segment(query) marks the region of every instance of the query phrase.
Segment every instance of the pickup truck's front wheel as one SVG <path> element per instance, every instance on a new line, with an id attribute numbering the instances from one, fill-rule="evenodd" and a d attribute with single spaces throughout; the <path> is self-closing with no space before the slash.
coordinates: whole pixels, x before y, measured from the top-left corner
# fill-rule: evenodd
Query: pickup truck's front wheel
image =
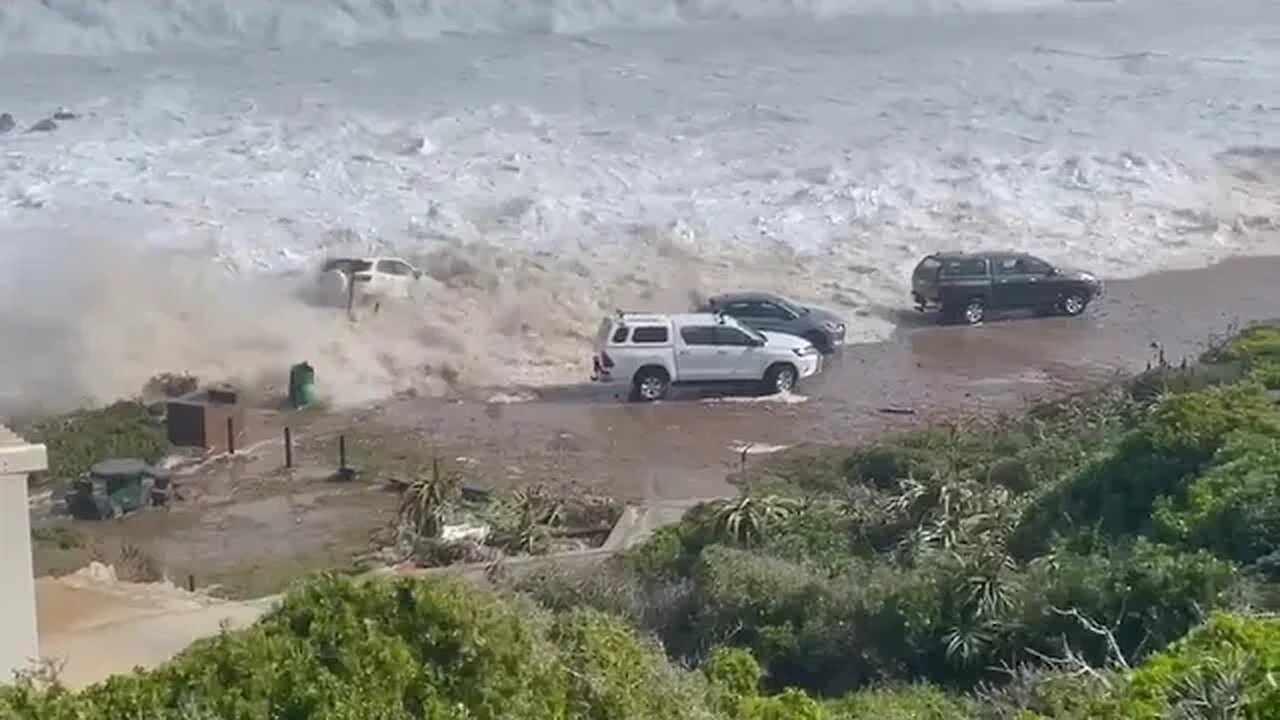
<path id="1" fill-rule="evenodd" d="M 763 382 L 765 391 L 771 394 L 789 393 L 793 391 L 798 379 L 798 373 L 794 366 L 784 363 L 772 365 L 766 372 Z"/>
<path id="2" fill-rule="evenodd" d="M 651 402 L 663 399 L 668 393 L 670 386 L 670 379 L 665 370 L 658 368 L 642 368 L 636 375 L 633 381 L 631 397 L 632 401 Z"/>

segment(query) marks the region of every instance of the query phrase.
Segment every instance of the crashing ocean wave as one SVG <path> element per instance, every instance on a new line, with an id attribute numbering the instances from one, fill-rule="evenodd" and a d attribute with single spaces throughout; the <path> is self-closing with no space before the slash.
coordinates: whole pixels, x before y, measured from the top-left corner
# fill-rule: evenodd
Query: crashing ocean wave
<path id="1" fill-rule="evenodd" d="M 431 40 L 450 36 L 496 34 L 550 35 L 630 28 L 659 28 L 682 24 L 766 19 L 832 18 L 865 13 L 894 13 L 985 12 L 1059 6 L 1066 0 L 530 0 L 301 0 L 69 0 L 0 0 L 0 53 L 95 54 L 182 48 L 288 48 Z"/>
<path id="2" fill-rule="evenodd" d="M 787 22 L 709 22 L 655 32 L 617 31 L 570 39 L 527 34 L 360 48 L 179 52 L 177 43 L 239 43 L 228 27 L 254 28 L 261 45 L 286 44 L 286 37 L 334 38 L 299 20 L 267 22 L 274 12 L 320 13 L 325 1 L 225 3 L 244 15 L 214 21 L 191 10 L 213 3 L 139 2 L 9 2 L 0 15 L 5 48 L 73 51 L 168 48 L 161 53 L 35 59 L 0 75 L 0 111 L 14 118 L 0 136 L 0 364 L 12 387 L 0 386 L 0 398 L 63 404 L 128 395 L 159 370 L 274 380 L 294 361 L 309 359 L 343 401 L 360 402 L 403 389 L 437 393 L 450 384 L 531 385 L 578 380 L 599 314 L 617 308 L 684 309 L 692 295 L 750 286 L 781 291 L 846 313 L 853 342 L 886 337 L 905 298 L 907 273 L 922 252 L 1012 245 L 1113 277 L 1205 264 L 1228 255 L 1280 252 L 1280 7 L 1271 2 L 1078 4 L 1062 13 L 840 15 L 861 2 L 564 2 L 593 21 L 559 27 L 620 27 L 603 13 L 715 20 L 717 13 L 786 12 Z M 402 254 L 427 271 L 420 305 L 358 325 L 295 300 L 297 287 L 328 253 Z M 472 1 L 380 3 L 381 7 L 479 14 L 502 6 L 527 15 L 560 5 Z M 186 16 L 190 22 L 142 22 L 147 6 Z M 44 7 L 79 8 L 45 27 Z M 1026 5 L 965 0 L 961 7 Z"/>

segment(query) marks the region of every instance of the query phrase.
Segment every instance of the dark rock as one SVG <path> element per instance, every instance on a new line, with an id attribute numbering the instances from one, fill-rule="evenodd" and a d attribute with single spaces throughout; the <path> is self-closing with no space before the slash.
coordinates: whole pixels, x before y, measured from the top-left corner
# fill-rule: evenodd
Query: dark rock
<path id="1" fill-rule="evenodd" d="M 12 115 L 8 113 L 0 114 L 0 133 L 6 133 L 12 131 L 16 125 L 16 122 Z"/>
<path id="2" fill-rule="evenodd" d="M 28 133 L 41 132 L 51 132 L 57 129 L 58 127 L 57 123 L 52 118 L 45 118 L 32 125 L 27 131 Z"/>

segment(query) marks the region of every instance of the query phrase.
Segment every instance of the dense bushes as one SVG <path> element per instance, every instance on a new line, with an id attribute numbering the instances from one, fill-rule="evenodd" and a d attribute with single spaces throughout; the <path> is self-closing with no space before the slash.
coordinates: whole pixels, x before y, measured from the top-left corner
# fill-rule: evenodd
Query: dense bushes
<path id="1" fill-rule="evenodd" d="M 1118 720 L 1157 720 L 1168 717 L 1238 718 L 1258 720 L 1280 718 L 1280 618 L 1243 618 L 1219 615 L 1167 650 L 1155 656 L 1133 672 L 1120 692 L 1095 704 L 1094 717 Z"/>
<path id="2" fill-rule="evenodd" d="M 160 671 L 113 679 L 79 694 L 45 693 L 26 685 L 0 694 L 0 717 L 28 720 L 200 718 L 259 720 L 263 718 L 340 718 L 346 720 L 427 718 L 476 720 L 508 718 L 670 719 L 716 717 L 705 702 L 704 683 L 696 676 L 670 667 L 661 653 L 615 619 L 583 610 L 554 617 L 519 598 L 505 598 L 464 584 L 412 581 L 359 583 L 323 577 L 290 594 L 278 611 L 251 629 L 198 643 Z"/>

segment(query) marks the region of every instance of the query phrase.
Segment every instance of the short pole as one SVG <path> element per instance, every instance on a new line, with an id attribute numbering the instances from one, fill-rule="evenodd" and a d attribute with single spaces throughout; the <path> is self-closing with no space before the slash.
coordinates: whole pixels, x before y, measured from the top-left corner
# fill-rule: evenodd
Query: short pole
<path id="1" fill-rule="evenodd" d="M 187 580 L 187 585 L 189 592 L 195 592 L 196 585 L 195 584 L 195 579 L 193 574 L 189 574 Z"/>
<path id="2" fill-rule="evenodd" d="M 347 465 L 346 458 L 346 448 L 345 435 L 339 435 L 339 455 L 340 469 L 346 469 Z"/>
<path id="3" fill-rule="evenodd" d="M 285 467 L 291 469 L 293 466 L 293 461 L 292 442 L 291 429 L 286 426 L 284 429 Z"/>
<path id="4" fill-rule="evenodd" d="M 226 422 L 227 434 L 227 438 L 228 454 L 235 454 L 234 418 L 228 417 Z"/>

